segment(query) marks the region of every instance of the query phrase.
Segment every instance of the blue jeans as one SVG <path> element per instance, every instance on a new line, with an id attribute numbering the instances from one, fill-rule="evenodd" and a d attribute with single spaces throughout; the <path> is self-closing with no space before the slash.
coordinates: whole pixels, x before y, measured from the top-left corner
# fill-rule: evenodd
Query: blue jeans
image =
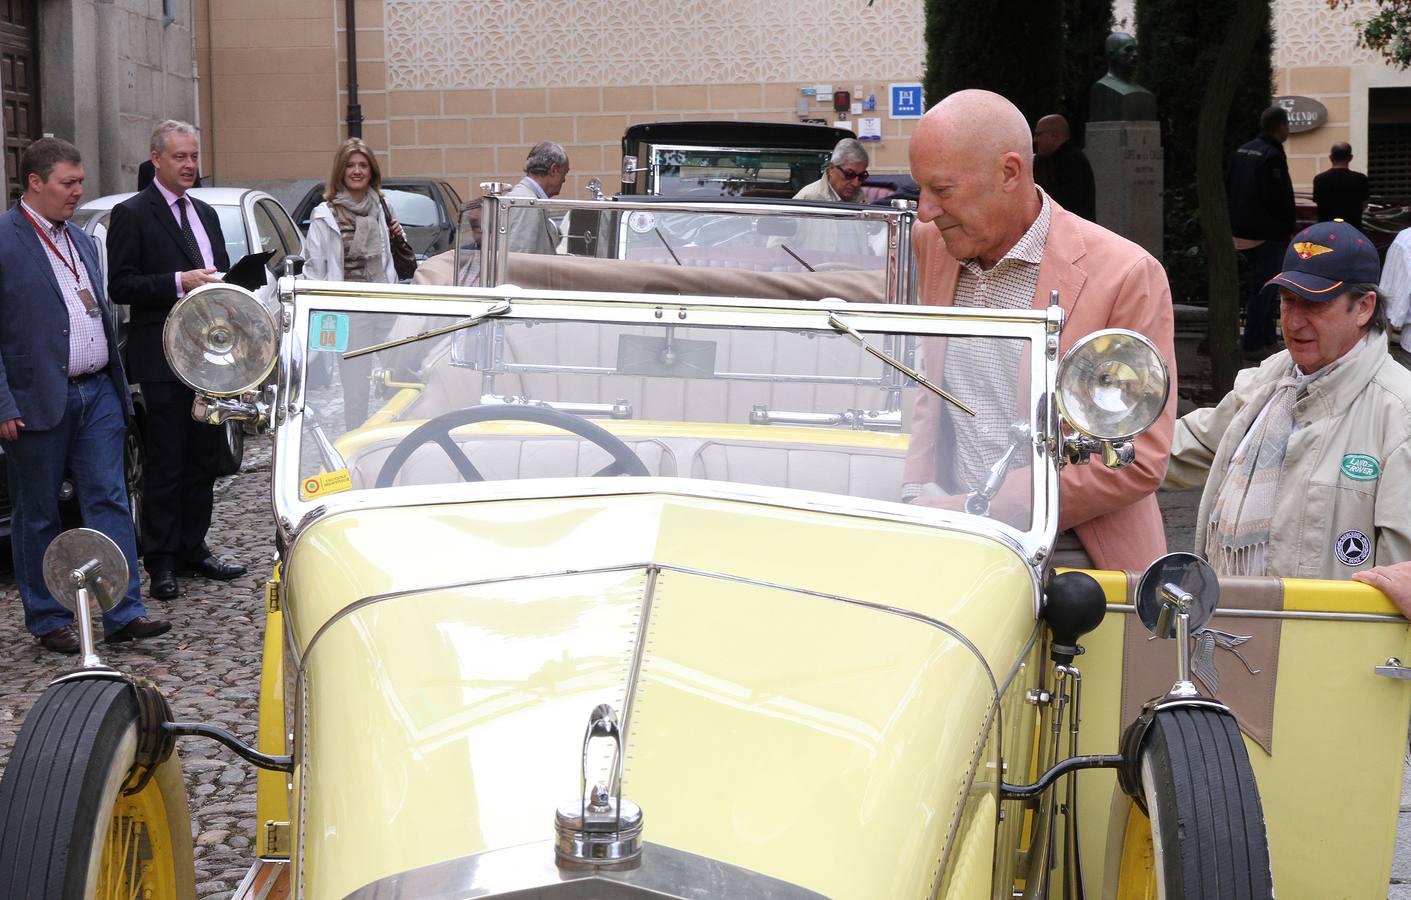
<path id="1" fill-rule="evenodd" d="M 84 525 L 114 539 L 127 561 L 129 575 L 125 597 L 103 616 L 104 634 L 111 634 L 146 612 L 140 598 L 135 533 L 128 506 L 124 462 L 125 423 L 122 407 L 110 378 L 104 373 L 69 384 L 65 413 L 57 427 L 42 431 L 21 430 L 16 440 L 5 444 L 12 509 L 11 541 L 16 580 L 24 607 L 26 628 L 38 637 L 72 623 L 75 616 L 53 598 L 44 582 L 42 560 L 49 545 L 60 532 L 59 494 L 66 469 L 73 477 Z"/>

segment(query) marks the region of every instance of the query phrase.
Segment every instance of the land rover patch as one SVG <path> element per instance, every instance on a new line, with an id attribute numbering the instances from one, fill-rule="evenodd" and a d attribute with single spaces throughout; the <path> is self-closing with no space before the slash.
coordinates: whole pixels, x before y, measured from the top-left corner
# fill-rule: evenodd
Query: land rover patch
<path id="1" fill-rule="evenodd" d="M 1375 458 L 1365 454 L 1347 454 L 1342 458 L 1341 469 L 1344 475 L 1356 481 L 1370 481 L 1378 479 L 1380 472 L 1379 464 Z"/>
<path id="2" fill-rule="evenodd" d="M 1340 562 L 1347 566 L 1352 567 L 1361 565 L 1367 561 L 1371 554 L 1371 541 L 1365 533 L 1357 530 L 1348 530 L 1339 535 L 1336 541 L 1335 548 L 1336 554 Z"/>

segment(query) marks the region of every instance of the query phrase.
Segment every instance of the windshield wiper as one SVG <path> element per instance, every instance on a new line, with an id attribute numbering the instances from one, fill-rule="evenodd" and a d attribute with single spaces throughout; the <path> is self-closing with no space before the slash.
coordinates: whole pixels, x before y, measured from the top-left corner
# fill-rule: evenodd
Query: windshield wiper
<path id="1" fill-rule="evenodd" d="M 802 257 L 785 243 L 781 243 L 777 245 L 810 272 L 818 271 L 812 266 Z"/>
<path id="2" fill-rule="evenodd" d="M 971 416 L 976 416 L 976 411 L 935 384 L 919 372 L 869 344 L 861 334 L 843 321 L 834 313 L 829 312 L 828 323 L 836 331 L 850 337 L 868 353 L 909 377 Z"/>
<path id="3" fill-rule="evenodd" d="M 477 325 L 485 319 L 503 315 L 511 310 L 511 301 L 504 300 L 496 303 L 484 312 L 452 324 L 423 332 L 418 334 L 377 344 L 364 348 L 343 353 L 341 358 L 347 360 L 450 333 Z"/>
<path id="4" fill-rule="evenodd" d="M 678 266 L 683 265 L 677 254 L 662 232 L 660 226 L 654 226 L 653 230 L 661 242 Z"/>

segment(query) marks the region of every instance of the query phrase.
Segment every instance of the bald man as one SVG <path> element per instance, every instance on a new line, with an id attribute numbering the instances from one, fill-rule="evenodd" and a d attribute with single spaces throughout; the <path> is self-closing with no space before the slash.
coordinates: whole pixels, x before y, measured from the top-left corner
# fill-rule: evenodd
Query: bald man
<path id="1" fill-rule="evenodd" d="M 911 174 L 920 186 L 919 223 L 913 232 L 922 304 L 990 308 L 1045 308 L 1054 289 L 1066 314 L 1059 353 L 1092 331 L 1113 327 L 1133 330 L 1152 339 L 1174 376 L 1173 325 L 1169 286 L 1162 266 L 1137 245 L 1060 207 L 1033 180 L 1033 137 L 1022 113 L 999 94 L 969 89 L 946 97 L 922 117 L 909 145 Z M 1100 464 L 1065 466 L 1060 475 L 1059 537 L 1053 559 L 1057 565 L 1139 570 L 1166 551 L 1163 524 L 1154 493 L 1166 473 L 1177 396 L 1173 385 L 1169 404 L 1156 424 L 1136 441 L 1137 461 L 1122 470 L 1108 470 Z M 976 457 L 984 469 L 1001 452 L 970 418 L 928 392 L 918 392 L 904 479 L 904 501 L 946 506 L 946 491 L 973 491 L 974 485 L 956 483 L 956 460 Z M 983 405 L 985 392 L 1004 393 L 1005 386 L 982 376 L 950 351 L 930 374 Z M 952 484 L 935 484 L 939 475 Z"/>
<path id="2" fill-rule="evenodd" d="M 1092 169 L 1082 150 L 1072 141 L 1069 123 L 1063 116 L 1055 114 L 1039 118 L 1034 130 L 1034 147 L 1036 154 L 1034 166 L 1036 183 L 1065 209 L 1091 221 L 1096 221 L 1095 208 L 1095 183 Z"/>

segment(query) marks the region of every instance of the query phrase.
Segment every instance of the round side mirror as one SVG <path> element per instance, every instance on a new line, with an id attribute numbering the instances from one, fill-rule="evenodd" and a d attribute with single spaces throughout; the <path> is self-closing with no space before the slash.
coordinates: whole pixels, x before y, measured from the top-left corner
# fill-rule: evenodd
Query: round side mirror
<path id="1" fill-rule="evenodd" d="M 196 392 L 218 397 L 236 396 L 255 389 L 268 377 L 276 362 L 279 343 L 279 331 L 273 314 L 249 291 L 232 285 L 214 284 L 197 288 L 176 304 L 168 315 L 163 331 L 163 346 L 169 364 L 179 379 Z"/>
<path id="2" fill-rule="evenodd" d="M 123 598 L 130 575 L 126 560 L 117 544 L 101 532 L 87 528 L 78 528 L 61 533 L 50 544 L 43 557 L 42 566 L 44 581 L 54 599 L 72 612 L 78 613 L 78 590 L 84 587 L 104 611 L 110 610 Z"/>
<path id="3" fill-rule="evenodd" d="M 1107 329 L 1092 333 L 1072 347 L 1060 363 L 1057 385 L 1058 404 L 1065 420 L 1080 434 L 1101 441 L 1115 442 L 1128 440 L 1142 433 L 1156 421 L 1165 407 L 1171 384 L 1166 365 L 1152 343 L 1142 335 L 1122 329 Z"/>
<path id="4" fill-rule="evenodd" d="M 1190 632 L 1195 632 L 1206 625 L 1217 609 L 1219 597 L 1218 577 L 1209 563 L 1192 553 L 1176 552 L 1157 559 L 1146 570 L 1139 581 L 1135 601 L 1137 614 L 1147 629 L 1157 638 L 1168 639 L 1176 637 L 1176 617 L 1183 612 L 1187 614 Z"/>

